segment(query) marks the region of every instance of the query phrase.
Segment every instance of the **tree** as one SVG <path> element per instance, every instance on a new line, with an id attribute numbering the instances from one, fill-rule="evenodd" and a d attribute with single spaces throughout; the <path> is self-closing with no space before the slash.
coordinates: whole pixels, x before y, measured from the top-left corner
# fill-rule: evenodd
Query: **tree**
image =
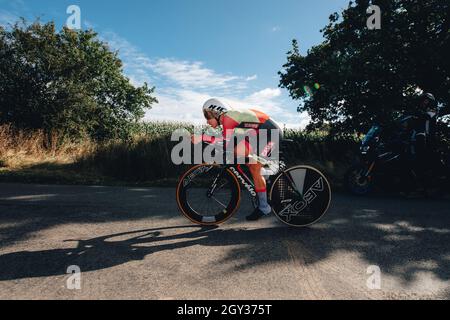
<path id="1" fill-rule="evenodd" d="M 331 15 L 329 23 L 322 31 L 325 41 L 309 50 L 305 57 L 300 54 L 298 43 L 294 40 L 292 49 L 287 56 L 287 62 L 280 73 L 280 86 L 288 89 L 292 98 L 303 101 L 299 111 L 308 111 L 312 118 L 312 128 L 328 123 L 338 132 L 351 132 L 355 129 L 363 129 L 375 122 L 385 122 L 415 107 L 415 99 L 418 89 L 434 93 L 440 103 L 448 106 L 450 99 L 450 46 L 449 18 L 450 6 L 449 1 L 433 0 L 359 0 L 350 3 L 341 15 L 335 13 Z M 382 12 L 381 30 L 371 30 L 367 29 L 368 8 L 371 4 L 378 5 Z M 315 83 L 320 83 L 320 88 L 312 93 L 303 87 L 312 88 Z"/>
<path id="2" fill-rule="evenodd" d="M 38 21 L 30 25 L 23 21 L 7 29 L 0 27 L 0 123 L 10 123 L 19 128 L 32 129 L 43 129 L 47 132 L 55 130 L 71 137 L 77 137 L 88 135 L 96 139 L 121 138 L 128 136 L 130 127 L 144 116 L 145 110 L 158 101 L 152 95 L 154 89 L 145 84 L 141 87 L 134 87 L 123 73 L 122 63 L 116 52 L 112 52 L 106 43 L 99 41 L 94 31 L 76 31 L 64 28 L 58 33 L 53 22 L 42 24 Z"/>

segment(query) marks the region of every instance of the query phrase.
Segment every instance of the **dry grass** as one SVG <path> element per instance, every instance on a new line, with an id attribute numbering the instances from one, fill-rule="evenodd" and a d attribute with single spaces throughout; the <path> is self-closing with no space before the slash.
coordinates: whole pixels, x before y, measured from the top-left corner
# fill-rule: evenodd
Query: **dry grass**
<path id="1" fill-rule="evenodd" d="M 175 180 L 182 172 L 184 168 L 173 164 L 171 157 L 171 149 L 176 144 L 170 140 L 173 132 L 178 129 L 186 128 L 190 130 L 194 129 L 193 125 L 179 122 L 152 122 L 143 124 L 139 130 L 130 141 L 112 141 L 102 144 L 98 144 L 93 152 L 82 155 L 79 159 L 79 165 L 84 168 L 95 168 L 100 173 L 105 176 L 130 183 L 149 183 L 166 179 Z"/>
<path id="2" fill-rule="evenodd" d="M 174 167 L 170 159 L 170 137 L 173 130 L 191 126 L 181 123 L 159 123 L 143 123 L 130 141 L 111 141 L 103 143 L 97 143 L 87 139 L 80 142 L 76 142 L 63 139 L 56 133 L 47 136 L 42 130 L 32 131 L 19 130 L 7 125 L 0 126 L 0 182 L 62 183 L 67 184 L 132 184 L 165 185 L 168 176 L 173 174 Z M 170 181 L 176 181 L 170 177 Z"/>
<path id="3" fill-rule="evenodd" d="M 83 143 L 70 141 L 63 139 L 56 133 L 47 136 L 42 130 L 31 131 L 18 130 L 8 125 L 0 126 L 0 181 L 5 182 L 55 183 L 56 184 L 88 184 L 101 183 L 106 180 L 97 174 L 95 170 L 81 169 L 77 164 L 79 158 L 94 151 L 96 146 L 93 142 L 85 141 Z"/>
<path id="4" fill-rule="evenodd" d="M 80 156 L 87 154 L 93 151 L 96 145 L 91 142 L 87 141 L 81 143 L 71 142 L 63 139 L 56 133 L 47 136 L 42 130 L 32 131 L 17 130 L 7 124 L 0 127 L 0 167 L 15 169 L 21 169 L 31 166 L 35 164 L 50 163 L 68 164 L 75 163 Z"/>

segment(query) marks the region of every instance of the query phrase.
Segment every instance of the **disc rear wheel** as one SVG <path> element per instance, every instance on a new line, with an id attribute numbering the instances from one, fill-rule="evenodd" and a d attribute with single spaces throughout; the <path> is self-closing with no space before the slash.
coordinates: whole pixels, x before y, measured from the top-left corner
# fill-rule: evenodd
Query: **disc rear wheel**
<path id="1" fill-rule="evenodd" d="M 288 169 L 278 175 L 275 179 L 270 192 L 270 197 L 273 210 L 279 220 L 288 225 L 298 227 L 303 227 L 311 225 L 315 223 L 323 217 L 329 208 L 331 201 L 331 188 L 329 183 L 325 176 L 315 168 L 304 166 L 296 166 Z"/>

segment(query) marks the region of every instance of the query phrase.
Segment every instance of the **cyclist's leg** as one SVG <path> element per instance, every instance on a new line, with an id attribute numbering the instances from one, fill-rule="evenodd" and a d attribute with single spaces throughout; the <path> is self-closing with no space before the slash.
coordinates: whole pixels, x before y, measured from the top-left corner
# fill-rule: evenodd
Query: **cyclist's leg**
<path id="1" fill-rule="evenodd" d="M 256 190 L 257 191 L 266 189 L 266 182 L 264 178 L 261 174 L 262 164 L 257 162 L 255 163 L 248 163 L 246 164 L 253 178 Z M 237 157 L 240 158 L 248 157 L 253 154 L 254 154 L 253 149 L 251 145 L 245 141 L 241 141 L 236 147 L 235 152 Z"/>
<path id="2" fill-rule="evenodd" d="M 255 184 L 255 191 L 257 192 L 259 203 L 258 209 L 264 214 L 268 214 L 271 213 L 272 209 L 268 202 L 267 193 L 267 186 L 265 178 L 261 174 L 262 164 L 259 163 L 255 164 L 249 164 L 248 166 Z"/>
<path id="3" fill-rule="evenodd" d="M 257 164 L 249 164 L 247 165 L 251 173 L 252 177 L 254 181 L 256 192 L 261 192 L 266 191 L 266 182 L 264 178 L 261 174 L 261 172 L 263 165 L 259 163 L 255 163 Z"/>
<path id="4" fill-rule="evenodd" d="M 261 174 L 261 170 L 263 166 L 261 163 L 248 163 L 247 166 L 252 176 L 259 202 L 258 208 L 261 213 L 265 215 L 271 213 L 272 209 L 268 203 L 267 194 L 267 187 L 265 179 Z M 247 157 L 250 155 L 254 154 L 253 149 L 251 145 L 245 141 L 243 141 L 236 146 L 236 155 L 239 157 Z M 258 213 L 254 213 L 249 217 L 254 217 L 256 218 L 251 220 L 256 220 L 258 216 Z"/>
<path id="5" fill-rule="evenodd" d="M 265 160 L 274 159 L 279 160 L 279 154 L 273 154 L 273 151 L 277 150 L 277 146 L 282 138 L 282 132 L 278 125 L 272 120 L 268 120 L 266 123 L 262 124 L 259 129 L 260 134 L 264 132 L 260 131 L 265 129 L 264 133 L 267 137 L 266 145 L 259 146 L 259 150 L 255 150 L 259 159 L 264 162 Z M 256 165 L 249 165 L 250 170 L 253 176 L 257 190 L 260 205 L 258 209 L 265 214 L 268 214 L 272 212 L 272 207 L 268 204 L 267 193 L 267 186 L 265 178 L 261 175 L 261 170 L 263 166 L 260 162 Z M 273 139 L 272 135 L 278 135 Z"/>

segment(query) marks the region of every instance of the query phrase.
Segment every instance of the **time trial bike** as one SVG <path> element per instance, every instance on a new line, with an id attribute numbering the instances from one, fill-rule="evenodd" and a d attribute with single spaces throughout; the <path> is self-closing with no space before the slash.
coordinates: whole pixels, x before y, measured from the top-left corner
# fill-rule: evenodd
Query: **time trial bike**
<path id="1" fill-rule="evenodd" d="M 258 199 L 254 184 L 246 166 L 238 164 L 209 164 L 205 163 L 191 168 L 181 176 L 176 191 L 177 204 L 182 214 L 195 224 L 207 226 L 222 224 L 231 218 L 236 212 L 240 206 L 242 190 L 241 185 L 250 194 L 251 202 L 254 208 L 258 208 Z M 331 187 L 325 175 L 314 167 L 302 165 L 287 167 L 281 156 L 279 161 L 258 159 L 270 174 L 267 178 L 268 199 L 275 215 L 281 222 L 290 226 L 299 227 L 309 226 L 319 221 L 327 212 L 331 202 Z M 292 140 L 281 140 L 281 151 L 289 144 Z"/>

